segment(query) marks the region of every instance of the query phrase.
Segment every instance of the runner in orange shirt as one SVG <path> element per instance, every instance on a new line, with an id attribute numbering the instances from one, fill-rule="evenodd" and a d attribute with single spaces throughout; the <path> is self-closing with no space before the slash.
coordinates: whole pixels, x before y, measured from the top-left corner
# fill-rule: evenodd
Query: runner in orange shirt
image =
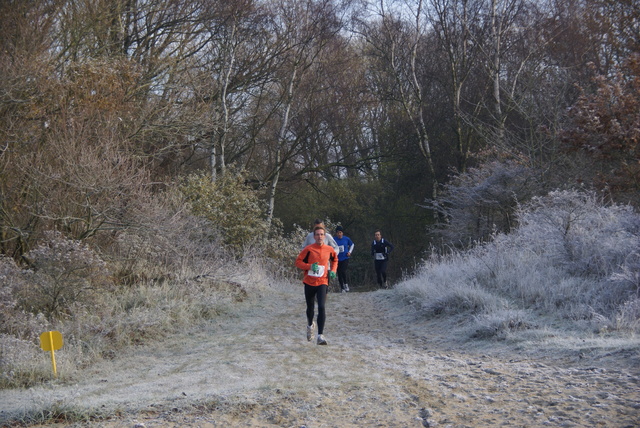
<path id="1" fill-rule="evenodd" d="M 318 328 L 317 345 L 327 345 L 327 342 L 323 335 L 324 326 L 326 318 L 325 309 L 326 296 L 329 280 L 336 277 L 337 264 L 337 255 L 335 251 L 331 246 L 324 243 L 326 233 L 324 227 L 317 225 L 314 229 L 314 235 L 315 243 L 307 246 L 300 252 L 295 262 L 296 267 L 305 271 L 303 280 L 305 296 L 307 307 L 306 313 L 307 317 L 307 340 L 311 341 L 316 324 L 313 320 L 314 314 L 315 301 L 317 298 L 318 308 L 317 324 Z"/>

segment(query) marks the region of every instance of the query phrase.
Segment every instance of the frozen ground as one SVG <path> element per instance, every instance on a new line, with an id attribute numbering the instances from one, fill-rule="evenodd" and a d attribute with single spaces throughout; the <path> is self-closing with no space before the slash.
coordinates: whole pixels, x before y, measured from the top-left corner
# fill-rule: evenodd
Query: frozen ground
<path id="1" fill-rule="evenodd" d="M 290 427 L 424 427 L 539 426 L 578 427 L 592 426 L 623 427 L 640 426 L 640 358 L 638 340 L 601 347 L 601 343 L 553 337 L 504 342 L 468 340 L 463 318 L 426 319 L 402 301 L 394 289 L 367 293 L 328 294 L 326 335 L 330 345 L 321 347 L 306 341 L 302 287 L 290 286 L 264 293 L 258 300 L 242 304 L 238 311 L 184 335 L 168 337 L 152 346 L 136 348 L 110 361 L 106 361 L 68 379 L 25 390 L 0 390 L 0 422 L 6 425 L 44 419 L 53 412 L 74 416 L 75 420 L 59 425 L 121 427 L 199 426 Z"/>

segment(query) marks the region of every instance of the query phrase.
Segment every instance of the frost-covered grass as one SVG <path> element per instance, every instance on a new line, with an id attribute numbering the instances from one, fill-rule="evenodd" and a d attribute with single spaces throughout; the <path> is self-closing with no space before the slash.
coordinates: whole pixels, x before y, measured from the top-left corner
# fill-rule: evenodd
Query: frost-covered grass
<path id="1" fill-rule="evenodd" d="M 466 251 L 456 250 L 444 255 L 435 255 L 425 261 L 416 274 L 396 287 L 430 315 L 469 313 L 476 324 L 475 332 L 481 337 L 496 336 L 538 325 L 540 317 L 562 320 L 571 328 L 586 331 L 624 331 L 634 333 L 640 332 L 640 215 L 628 206 L 602 205 L 594 195 L 574 191 L 557 191 L 524 205 L 517 211 L 518 227 L 511 234 L 497 234 L 491 242 L 480 244 Z"/>
<path id="2" fill-rule="evenodd" d="M 231 310 L 235 304 L 256 294 L 267 285 L 266 272 L 259 261 L 245 265 L 233 260 L 212 261 L 221 265 L 207 273 L 197 273 L 187 269 L 176 273 L 174 278 L 163 282 L 144 281 L 130 287 L 120 287 L 114 292 L 99 293 L 92 297 L 89 304 L 75 304 L 68 308 L 65 316 L 55 320 L 21 311 L 5 311 L 3 320 L 13 325 L 12 331 L 0 335 L 2 343 L 0 350 L 0 388 L 30 386 L 52 378 L 52 369 L 48 354 L 39 349 L 39 333 L 55 329 L 63 333 L 64 351 L 57 353 L 57 368 L 62 377 L 71 378 L 77 370 L 104 359 L 111 359 L 127 346 L 152 342 L 206 321 Z"/>
<path id="3" fill-rule="evenodd" d="M 268 235 L 263 224 L 256 225 L 255 198 L 237 198 L 238 180 L 232 177 L 227 183 L 229 190 L 201 186 L 208 207 L 216 207 L 216 213 L 226 213 L 237 229 L 231 229 L 203 217 L 194 216 L 190 204 L 173 188 L 164 193 L 135 199 L 129 208 L 133 226 L 77 240 L 58 231 L 45 231 L 35 247 L 23 255 L 21 266 L 9 257 L 0 257 L 0 388 L 31 386 L 52 378 L 52 370 L 48 355 L 39 349 L 39 334 L 55 329 L 63 334 L 64 352 L 60 353 L 57 364 L 63 376 L 72 377 L 75 371 L 104 359 L 110 359 L 127 346 L 149 343 L 207 321 L 221 313 L 229 311 L 239 302 L 261 293 L 276 282 L 273 278 L 289 277 L 293 268 L 291 261 L 299 249 L 274 226 Z M 190 189 L 189 196 L 197 199 L 197 190 Z M 219 197 L 220 192 L 231 197 L 235 202 Z"/>

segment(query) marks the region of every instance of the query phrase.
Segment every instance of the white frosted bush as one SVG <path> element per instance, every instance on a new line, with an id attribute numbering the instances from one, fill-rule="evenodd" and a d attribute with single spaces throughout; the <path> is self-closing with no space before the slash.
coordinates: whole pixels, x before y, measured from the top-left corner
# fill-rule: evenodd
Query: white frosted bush
<path id="1" fill-rule="evenodd" d="M 632 298 L 619 307 L 615 315 L 616 327 L 620 329 L 628 329 L 636 331 L 640 328 L 640 298 Z"/>
<path id="2" fill-rule="evenodd" d="M 413 299 L 417 300 L 422 309 L 432 314 L 451 313 L 456 313 L 469 310 L 475 312 L 494 309 L 505 304 L 503 300 L 498 298 L 488 290 L 479 286 L 474 276 L 473 269 L 469 269 L 477 259 L 469 258 L 463 253 L 454 253 L 444 257 L 434 257 L 427 261 L 419 270 L 417 274 L 398 285 L 399 289 Z"/>
<path id="3" fill-rule="evenodd" d="M 537 197 L 517 211 L 519 226 L 514 236 L 521 246 L 529 247 L 534 251 L 545 255 L 551 264 L 563 266 L 569 273 L 579 275 L 609 275 L 616 271 L 629 255 L 640 247 L 640 216 L 629 206 L 614 205 L 610 206 L 603 206 L 593 194 L 575 191 L 555 191 L 544 197 Z"/>
<path id="4" fill-rule="evenodd" d="M 457 175 L 448 183 L 444 185 L 437 200 L 425 202 L 428 208 L 438 211 L 444 221 L 433 231 L 447 243 L 465 246 L 476 241 L 488 241 L 495 232 L 509 232 L 515 225 L 513 214 L 517 207 L 519 201 L 528 200 L 540 191 L 540 186 L 536 178 L 535 171 L 516 161 L 490 161 L 477 168 L 470 168 L 465 172 Z"/>
<path id="5" fill-rule="evenodd" d="M 534 199 L 517 210 L 518 227 L 509 234 L 496 234 L 491 242 L 481 243 L 465 251 L 454 251 L 447 255 L 429 258 L 415 275 L 399 286 L 401 290 L 421 302 L 421 306 L 435 312 L 476 311 L 480 309 L 486 313 L 508 307 L 540 312 L 571 320 L 591 320 L 631 328 L 638 328 L 637 301 L 640 297 L 640 216 L 630 206 L 604 205 L 593 194 L 575 191 L 557 191 Z M 495 319 L 488 324 L 500 324 Z"/>

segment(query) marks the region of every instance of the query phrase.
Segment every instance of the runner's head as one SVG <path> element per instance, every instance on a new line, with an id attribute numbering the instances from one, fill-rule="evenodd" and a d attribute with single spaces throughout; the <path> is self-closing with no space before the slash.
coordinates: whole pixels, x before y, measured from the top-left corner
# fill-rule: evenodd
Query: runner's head
<path id="1" fill-rule="evenodd" d="M 325 235 L 325 228 L 322 226 L 315 226 L 314 231 L 314 236 L 315 242 L 321 245 L 325 244 L 324 243 Z"/>

